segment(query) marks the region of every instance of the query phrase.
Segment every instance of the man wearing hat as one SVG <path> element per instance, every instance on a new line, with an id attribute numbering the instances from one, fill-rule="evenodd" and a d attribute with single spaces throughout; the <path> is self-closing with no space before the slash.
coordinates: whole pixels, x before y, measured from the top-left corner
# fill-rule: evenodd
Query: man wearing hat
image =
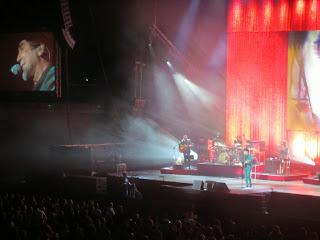
<path id="1" fill-rule="evenodd" d="M 253 155 L 249 153 L 248 147 L 244 149 L 243 163 L 245 176 L 246 188 L 250 188 L 252 187 L 251 176 L 251 172 L 253 159 Z"/>

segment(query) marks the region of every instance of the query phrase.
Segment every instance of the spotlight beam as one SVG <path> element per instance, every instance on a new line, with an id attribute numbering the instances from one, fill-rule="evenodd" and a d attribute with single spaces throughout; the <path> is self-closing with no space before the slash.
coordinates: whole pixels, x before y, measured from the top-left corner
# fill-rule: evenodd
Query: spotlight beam
<path id="1" fill-rule="evenodd" d="M 177 59 L 181 62 L 184 67 L 186 72 L 192 76 L 198 76 L 199 74 L 199 70 L 184 56 L 181 53 L 178 49 L 155 24 L 153 24 L 150 29 L 153 36 L 157 37 L 168 49 L 171 56 Z"/>

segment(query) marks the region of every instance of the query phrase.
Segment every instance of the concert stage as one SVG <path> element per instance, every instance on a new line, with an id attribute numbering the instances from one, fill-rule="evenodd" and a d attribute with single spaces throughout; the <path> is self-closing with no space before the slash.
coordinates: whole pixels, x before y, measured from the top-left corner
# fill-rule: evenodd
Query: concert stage
<path id="1" fill-rule="evenodd" d="M 257 179 L 263 180 L 278 181 L 298 181 L 303 179 L 304 178 L 308 177 L 308 175 L 306 174 L 294 174 L 282 175 L 278 174 L 264 173 L 258 172 L 260 173 L 256 173 L 256 177 L 254 173 L 253 172 L 252 177 L 253 177 Z"/>
<path id="2" fill-rule="evenodd" d="M 311 178 L 303 178 L 303 180 L 281 181 L 263 180 L 252 177 L 252 183 L 253 187 L 250 189 L 245 189 L 245 182 L 243 178 L 239 177 L 235 178 L 227 177 L 205 176 L 201 175 L 173 174 L 174 173 L 167 174 L 163 173 L 163 169 L 160 170 L 146 170 L 128 171 L 127 174 L 130 180 L 131 181 L 138 180 L 151 182 L 155 182 L 188 190 L 194 189 L 194 181 L 213 182 L 217 182 L 226 184 L 231 194 L 243 194 L 247 195 L 267 193 L 272 192 L 299 195 L 304 195 L 320 197 L 320 181 L 317 177 Z M 111 181 L 108 177 L 116 177 L 122 184 L 122 174 L 114 172 L 106 175 L 104 174 L 90 176 L 78 174 L 68 174 L 62 179 L 66 183 L 74 190 L 78 189 L 79 191 L 88 192 L 87 189 L 94 188 L 94 191 L 98 181 L 100 185 L 105 184 L 110 187 Z M 38 180 L 42 178 L 37 178 L 35 182 L 42 185 L 43 181 Z M 104 178 L 108 179 L 105 183 L 100 181 Z M 196 170 L 185 170 L 191 173 Z M 40 175 L 38 176 L 42 177 L 45 175 Z M 309 183 L 311 184 L 304 184 Z"/>
<path id="3" fill-rule="evenodd" d="M 307 184 L 300 180 L 284 181 L 272 181 L 268 180 L 252 179 L 253 187 L 250 189 L 246 189 L 244 179 L 240 178 L 232 178 L 194 175 L 164 174 L 157 170 L 151 170 L 147 171 L 136 171 L 128 172 L 129 177 L 138 181 L 142 188 L 144 180 L 149 184 L 154 183 L 162 185 L 158 189 L 169 188 L 172 192 L 174 188 L 182 196 L 187 191 L 195 199 L 212 198 L 207 201 L 214 201 L 219 198 L 223 203 L 228 205 L 228 209 L 235 211 L 239 211 L 243 210 L 243 204 L 249 204 L 253 209 L 265 211 L 272 216 L 287 216 L 299 219 L 319 219 L 320 213 L 319 207 L 320 201 L 320 186 Z M 201 191 L 198 187 L 197 183 L 202 182 L 206 183 L 211 182 L 219 183 L 218 186 L 225 185 L 230 191 L 227 193 L 218 191 Z M 252 198 L 257 200 L 251 203 Z M 224 210 L 227 207 L 223 205 Z"/>
<path id="4" fill-rule="evenodd" d="M 221 177 L 240 178 L 243 176 L 243 168 L 238 165 L 231 165 L 233 166 L 212 163 L 208 162 L 204 163 L 199 163 L 195 166 L 191 166 L 191 168 L 182 168 L 182 166 L 175 166 L 162 168 L 160 171 L 163 174 L 192 175 L 209 176 L 217 177 Z M 268 173 L 264 173 L 264 165 L 259 165 L 252 168 L 252 178 L 264 180 L 279 181 L 298 181 L 309 176 L 306 174 L 292 174 L 284 175 Z"/>
<path id="5" fill-rule="evenodd" d="M 193 182 L 196 180 L 199 181 L 212 181 L 221 182 L 226 184 L 230 190 L 230 193 L 243 194 L 251 194 L 271 192 L 283 193 L 292 194 L 314 196 L 320 197 L 320 185 L 315 185 L 305 184 L 303 180 L 281 181 L 262 180 L 257 178 L 252 177 L 253 187 L 250 189 L 244 189 L 245 186 L 244 179 L 240 178 L 221 177 L 211 176 L 192 175 L 170 174 L 165 174 L 158 170 L 148 170 L 144 171 L 129 171 L 128 176 L 138 179 L 143 179 L 153 181 L 158 181 L 163 182 L 170 185 L 169 183 L 184 184 L 186 189 L 192 189 Z"/>
<path id="6" fill-rule="evenodd" d="M 274 216 L 287 216 L 291 218 L 312 219 L 320 219 L 320 186 L 307 184 L 302 181 L 278 181 L 262 180 L 253 178 L 252 183 L 253 187 L 250 189 L 245 189 L 245 182 L 243 178 L 234 178 L 193 175 L 163 174 L 158 170 L 139 170 L 126 172 L 130 182 L 136 184 L 137 188 L 142 194 L 146 202 L 151 202 L 155 199 L 160 199 L 175 211 L 179 208 L 183 208 L 194 204 L 208 213 L 208 209 L 214 209 L 215 214 L 221 212 L 222 216 L 229 214 L 232 216 L 254 214 Z M 33 182 L 27 181 L 27 186 L 25 182 L 19 187 L 29 190 L 35 188 L 36 192 L 43 191 L 53 192 L 76 196 L 93 196 L 97 194 L 100 196 L 108 195 L 118 197 L 122 196 L 121 194 L 123 181 L 122 174 L 114 172 L 106 174 L 99 174 L 91 176 L 69 174 L 65 176 L 59 181 L 55 178 L 50 181 L 39 181 L 42 179 L 37 179 Z M 204 183 L 204 190 L 201 190 L 202 183 Z"/>

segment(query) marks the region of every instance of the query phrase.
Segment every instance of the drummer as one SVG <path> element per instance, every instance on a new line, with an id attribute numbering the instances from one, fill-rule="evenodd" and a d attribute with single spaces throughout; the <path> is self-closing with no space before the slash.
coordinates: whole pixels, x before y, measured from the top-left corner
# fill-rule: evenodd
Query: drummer
<path id="1" fill-rule="evenodd" d="M 245 135 L 243 134 L 242 136 L 238 135 L 237 136 L 235 140 L 234 141 L 234 147 L 238 149 L 243 149 L 248 148 L 250 150 L 252 146 L 251 145 L 249 139 L 247 142 Z"/>
<path id="2" fill-rule="evenodd" d="M 243 140 L 241 136 L 239 135 L 238 134 L 234 140 L 233 155 L 232 165 L 233 164 L 235 164 L 236 165 L 241 163 L 243 156 L 243 150 L 245 146 L 243 146 Z"/>
<path id="3" fill-rule="evenodd" d="M 235 147 L 237 145 L 242 145 L 242 140 L 240 135 L 237 135 L 235 141 L 234 139 L 234 143 Z"/>
<path id="4" fill-rule="evenodd" d="M 239 136 L 241 135 L 237 135 L 236 139 L 234 141 L 234 147 L 238 149 L 243 149 L 247 147 L 246 138 L 245 140 L 245 135 Z"/>

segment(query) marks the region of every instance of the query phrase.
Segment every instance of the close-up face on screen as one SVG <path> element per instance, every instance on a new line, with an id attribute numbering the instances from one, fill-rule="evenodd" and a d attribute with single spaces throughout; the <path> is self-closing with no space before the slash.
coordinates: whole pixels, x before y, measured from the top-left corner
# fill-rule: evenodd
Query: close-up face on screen
<path id="1" fill-rule="evenodd" d="M 318 153 L 317 133 L 320 128 L 320 96 L 319 92 L 320 82 L 320 31 L 297 31 L 295 32 L 289 32 L 288 49 L 288 130 L 288 138 L 291 143 L 291 153 L 294 158 L 307 163 L 314 164 L 312 159 L 316 157 Z"/>
<path id="2" fill-rule="evenodd" d="M 320 107 L 320 96 L 319 92 L 320 82 L 320 71 L 319 73 L 320 65 L 320 31 L 308 31 L 304 32 L 289 32 L 289 39 L 288 70 L 288 86 L 289 106 L 288 117 L 290 129 L 304 130 L 312 128 L 313 129 L 319 129 Z"/>
<path id="3" fill-rule="evenodd" d="M 52 33 L 48 32 L 33 32 L 31 33 L 9 33 L 1 34 L 0 43 L 0 51 L 5 57 L 0 59 L 0 91 L 7 92 L 33 92 L 41 91 L 54 92 L 56 89 L 56 71 L 57 61 L 56 63 L 55 41 Z"/>

